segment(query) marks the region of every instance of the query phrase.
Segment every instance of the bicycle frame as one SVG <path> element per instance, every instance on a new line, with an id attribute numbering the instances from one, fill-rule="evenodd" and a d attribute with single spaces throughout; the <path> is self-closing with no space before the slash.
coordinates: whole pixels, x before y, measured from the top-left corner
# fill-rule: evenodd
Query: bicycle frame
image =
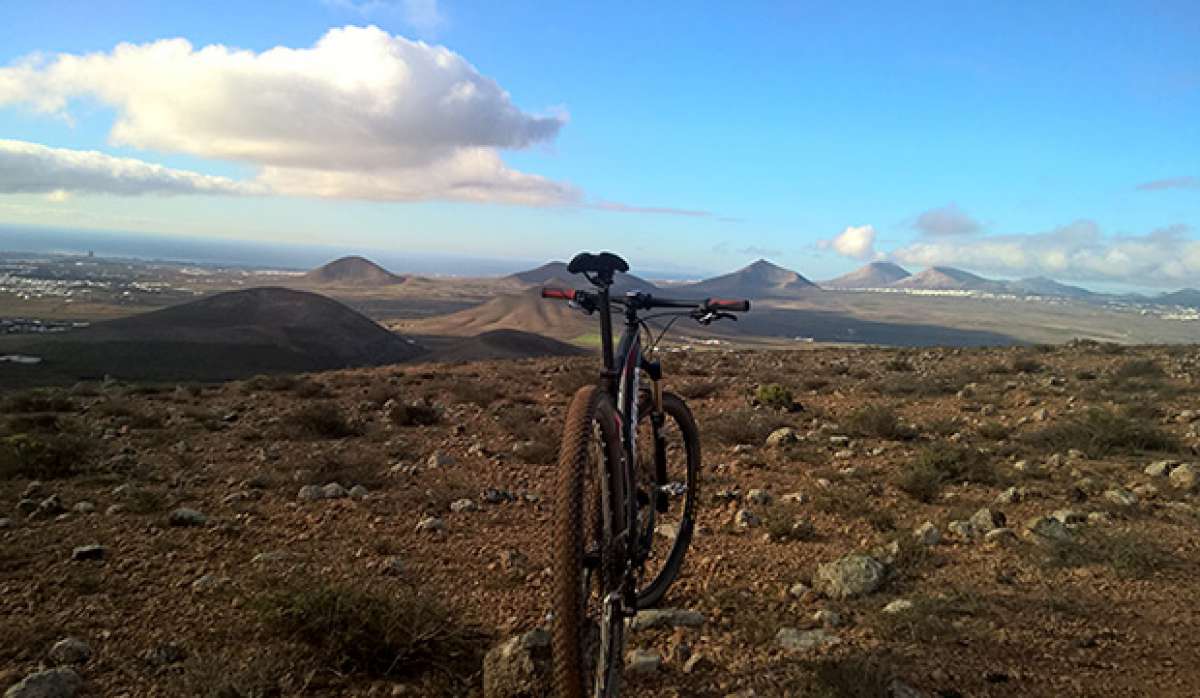
<path id="1" fill-rule="evenodd" d="M 624 458 L 621 479 L 625 491 L 626 510 L 623 517 L 624 530 L 615 532 L 618 538 L 624 537 L 628 542 L 625 589 L 627 610 L 636 610 L 637 576 L 650 553 L 658 494 L 650 491 L 651 505 L 645 507 L 647 537 L 638 534 L 644 529 L 638 515 L 639 507 L 635 485 L 639 466 L 637 442 L 642 371 L 650 378 L 651 422 L 653 428 L 656 481 L 665 481 L 665 442 L 661 433 L 664 419 L 662 405 L 662 373 L 660 364 L 648 360 L 642 352 L 641 327 L 636 308 L 627 304 L 624 310 L 624 329 L 615 353 L 613 345 L 610 290 L 607 284 L 601 284 L 599 292 L 599 309 L 601 322 L 603 365 L 600 380 L 606 392 L 616 403 Z"/>

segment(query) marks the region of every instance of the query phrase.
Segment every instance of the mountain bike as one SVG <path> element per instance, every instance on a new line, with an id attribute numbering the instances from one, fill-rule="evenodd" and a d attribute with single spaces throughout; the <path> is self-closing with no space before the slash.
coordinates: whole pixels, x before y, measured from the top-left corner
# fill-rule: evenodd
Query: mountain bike
<path id="1" fill-rule="evenodd" d="M 584 275 L 595 291 L 542 288 L 542 298 L 565 300 L 589 315 L 599 313 L 602 366 L 597 383 L 579 389 L 570 401 L 560 446 L 554 516 L 552 567 L 554 573 L 552 643 L 554 687 L 562 698 L 606 698 L 619 692 L 623 656 L 625 620 L 641 609 L 657 605 L 679 573 L 693 534 L 701 455 L 699 430 L 692 414 L 682 398 L 663 389 L 662 366 L 648 357 L 676 320 L 686 316 L 705 326 L 749 310 L 749 300 L 686 300 L 663 298 L 635 290 L 616 298 L 609 294 L 616 273 L 626 273 L 630 266 L 614 253 L 580 253 L 567 265 L 570 273 Z M 623 311 L 625 328 L 613 353 L 613 310 Z M 671 317 L 656 339 L 647 320 Z M 642 332 L 649 334 L 650 349 L 643 351 Z M 642 375 L 648 378 L 648 389 L 642 390 Z"/>

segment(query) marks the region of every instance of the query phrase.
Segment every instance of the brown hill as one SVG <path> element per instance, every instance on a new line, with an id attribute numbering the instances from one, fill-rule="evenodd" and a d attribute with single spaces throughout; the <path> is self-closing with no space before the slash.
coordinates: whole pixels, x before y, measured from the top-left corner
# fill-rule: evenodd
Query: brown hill
<path id="1" fill-rule="evenodd" d="M 305 282 L 316 285 L 371 287 L 397 284 L 405 282 L 405 277 L 395 275 L 373 262 L 360 256 L 348 256 L 330 262 L 303 275 L 301 279 Z"/>
<path id="2" fill-rule="evenodd" d="M 540 286 L 515 293 L 500 295 L 480 305 L 418 324 L 417 329 L 422 334 L 461 336 L 473 336 L 496 330 L 515 330 L 562 339 L 572 339 L 593 330 L 598 324 L 594 317 L 590 318 L 571 307 L 565 302 L 540 298 Z M 564 287 L 569 285 L 564 281 L 552 278 L 547 280 L 547 285 Z"/>
<path id="3" fill-rule="evenodd" d="M 582 348 L 545 336 L 517 330 L 502 329 L 485 332 L 475 336 L 462 339 L 437 352 L 436 361 L 467 361 L 579 355 L 589 353 Z"/>
<path id="4" fill-rule="evenodd" d="M 338 302 L 319 294 L 282 288 L 268 287 L 221 293 L 194 301 L 116 320 L 98 323 L 90 328 L 32 341 L 28 352 L 45 357 L 44 368 L 57 374 L 67 373 L 79 378 L 109 375 L 130 380 L 220 380 L 262 373 L 308 371 L 403 362 L 424 353 L 421 347 Z"/>
<path id="5" fill-rule="evenodd" d="M 910 272 L 892 262 L 872 262 L 856 270 L 820 284 L 823 288 L 844 289 L 884 288 L 911 276 Z"/>
<path id="6" fill-rule="evenodd" d="M 505 277 L 505 280 L 524 286 L 533 285 L 551 285 L 574 288 L 590 289 L 591 287 L 583 276 L 569 273 L 566 262 L 553 261 L 539 267 Z M 634 290 L 639 290 L 653 293 L 658 290 L 654 284 L 635 275 L 617 273 L 612 291 L 619 293 Z"/>
<path id="7" fill-rule="evenodd" d="M 765 260 L 761 259 L 743 268 L 734 272 L 695 283 L 678 286 L 671 291 L 677 296 L 750 298 L 791 297 L 810 291 L 819 290 L 817 286 L 797 272 L 781 267 Z"/>
<path id="8" fill-rule="evenodd" d="M 935 266 L 894 283 L 891 287 L 918 290 L 933 290 L 944 291 L 948 290 L 965 291 L 1002 291 L 1006 290 L 1003 283 L 984 278 L 956 268 Z"/>

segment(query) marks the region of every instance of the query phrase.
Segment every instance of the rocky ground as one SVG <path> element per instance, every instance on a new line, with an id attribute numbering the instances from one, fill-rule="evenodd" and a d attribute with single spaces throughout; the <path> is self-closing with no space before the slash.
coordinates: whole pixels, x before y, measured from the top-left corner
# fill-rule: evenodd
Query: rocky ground
<path id="1" fill-rule="evenodd" d="M 674 353 L 663 357 L 672 387 L 689 399 L 705 434 L 700 526 L 683 573 L 660 610 L 639 617 L 630 633 L 626 694 L 637 696 L 1059 696 L 1200 694 L 1199 538 L 1200 349 L 1076 344 L 1057 348 Z M 166 388 L 101 383 L 4 395 L 0 447 L 0 684 L 10 696 L 478 695 L 512 690 L 543 669 L 556 428 L 569 394 L 593 372 L 591 359 L 548 359 L 441 366 L 405 366 Z"/>

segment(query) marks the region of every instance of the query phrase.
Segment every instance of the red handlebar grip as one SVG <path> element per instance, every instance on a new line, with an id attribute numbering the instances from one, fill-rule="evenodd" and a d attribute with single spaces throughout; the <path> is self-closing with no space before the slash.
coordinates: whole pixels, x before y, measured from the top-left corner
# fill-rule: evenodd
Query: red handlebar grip
<path id="1" fill-rule="evenodd" d="M 542 298 L 551 299 L 555 299 L 571 301 L 575 300 L 576 291 L 570 289 L 544 288 L 541 291 Z"/>
<path id="2" fill-rule="evenodd" d="M 721 299 L 711 298 L 706 301 L 707 309 L 719 311 L 746 312 L 750 310 L 750 300 Z"/>

